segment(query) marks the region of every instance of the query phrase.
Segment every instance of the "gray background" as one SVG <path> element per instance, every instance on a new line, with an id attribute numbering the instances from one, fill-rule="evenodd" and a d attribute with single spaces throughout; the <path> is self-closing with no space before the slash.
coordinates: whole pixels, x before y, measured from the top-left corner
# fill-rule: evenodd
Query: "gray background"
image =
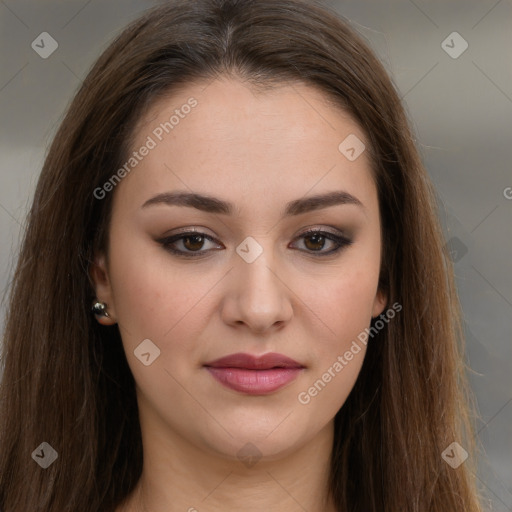
<path id="1" fill-rule="evenodd" d="M 442 207 L 442 222 L 455 265 L 457 284 L 463 308 L 467 340 L 467 357 L 472 370 L 470 378 L 479 407 L 478 440 L 483 451 L 479 458 L 478 483 L 495 511 L 512 511 L 512 347 L 511 340 L 512 296 L 512 239 L 511 235 L 512 193 L 512 154 L 512 0 L 430 1 L 371 1 L 347 2 L 331 0 L 326 2 L 348 18 L 369 42 L 391 74 L 402 96 L 413 125 L 424 161 L 438 191 Z M 0 70 L 1 153 L 0 172 L 0 288 L 3 293 L 10 280 L 21 231 L 47 147 L 67 105 L 90 66 L 118 31 L 143 11 L 159 2 L 138 0 L 74 0 L 70 1 L 0 0 Z M 45 30 L 58 42 L 58 49 L 47 59 L 41 58 L 30 45 Z M 442 48 L 442 42 L 456 30 L 470 46 L 457 58 L 453 58 Z M 448 44 L 458 51 L 461 42 L 448 40 Z"/>

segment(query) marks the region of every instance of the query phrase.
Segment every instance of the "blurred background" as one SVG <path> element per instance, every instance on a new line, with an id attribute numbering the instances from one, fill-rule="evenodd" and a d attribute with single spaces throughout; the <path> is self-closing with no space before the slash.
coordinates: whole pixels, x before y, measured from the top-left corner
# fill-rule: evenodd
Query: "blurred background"
<path id="1" fill-rule="evenodd" d="M 457 284 L 462 304 L 467 338 L 467 361 L 471 369 L 469 376 L 477 401 L 480 417 L 477 421 L 478 439 L 482 449 L 477 477 L 489 510 L 500 512 L 512 511 L 512 183 L 512 0 L 422 1 L 349 1 L 327 0 L 323 3 L 333 8 L 350 21 L 378 55 L 391 75 L 407 109 L 424 162 L 437 188 L 448 250 L 455 265 Z M 94 61 L 123 27 L 147 9 L 162 2 L 143 0 L 69 0 L 65 1 L 17 0 L 0 0 L 0 110 L 1 114 L 0 209 L 0 289 L 2 296 L 9 284 L 26 215 L 48 146 L 68 104 Z M 5 306 L 2 302 L 0 326 L 3 332 Z"/>

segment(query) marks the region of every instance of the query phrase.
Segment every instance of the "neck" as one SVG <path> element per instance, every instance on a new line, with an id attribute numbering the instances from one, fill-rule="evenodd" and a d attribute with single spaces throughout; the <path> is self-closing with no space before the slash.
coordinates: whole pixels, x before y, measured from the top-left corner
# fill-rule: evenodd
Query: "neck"
<path id="1" fill-rule="evenodd" d="M 174 434 L 161 437 L 152 432 L 145 437 L 143 428 L 144 465 L 141 477 L 128 502 L 129 507 L 121 509 L 126 512 L 211 512 L 240 509 L 249 512 L 275 512 L 285 510 L 289 512 L 336 512 L 328 488 L 334 424 L 330 423 L 307 444 L 283 456 L 274 456 L 271 460 L 255 458 L 249 461 L 234 460 L 208 453 Z"/>

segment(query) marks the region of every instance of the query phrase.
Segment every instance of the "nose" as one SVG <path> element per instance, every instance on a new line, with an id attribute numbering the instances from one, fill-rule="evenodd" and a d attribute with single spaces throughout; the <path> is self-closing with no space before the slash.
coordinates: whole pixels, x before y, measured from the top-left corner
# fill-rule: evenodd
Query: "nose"
<path id="1" fill-rule="evenodd" d="M 234 326 L 244 325 L 254 333 L 264 334 L 268 331 L 279 329 L 289 322 L 293 314 L 292 299 L 293 293 L 288 283 L 281 267 L 277 265 L 270 248 L 265 248 L 255 261 L 249 263 L 235 254 L 235 266 L 228 275 L 227 291 L 222 304 L 221 311 L 222 318 L 225 323 Z"/>

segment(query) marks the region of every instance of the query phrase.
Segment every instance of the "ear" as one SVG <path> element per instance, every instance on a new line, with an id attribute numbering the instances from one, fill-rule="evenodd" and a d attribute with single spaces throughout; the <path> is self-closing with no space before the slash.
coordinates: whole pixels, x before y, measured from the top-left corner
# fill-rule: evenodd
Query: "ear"
<path id="1" fill-rule="evenodd" d="M 115 306 L 106 257 L 103 253 L 100 253 L 95 256 L 94 261 L 90 266 L 89 273 L 93 283 L 97 300 L 106 304 L 106 309 L 109 316 L 95 316 L 98 322 L 103 325 L 112 325 L 116 323 L 116 317 Z"/>
<path id="2" fill-rule="evenodd" d="M 375 318 L 382 314 L 387 304 L 387 294 L 379 288 L 376 294 L 374 301 L 372 312 L 372 317 Z"/>

